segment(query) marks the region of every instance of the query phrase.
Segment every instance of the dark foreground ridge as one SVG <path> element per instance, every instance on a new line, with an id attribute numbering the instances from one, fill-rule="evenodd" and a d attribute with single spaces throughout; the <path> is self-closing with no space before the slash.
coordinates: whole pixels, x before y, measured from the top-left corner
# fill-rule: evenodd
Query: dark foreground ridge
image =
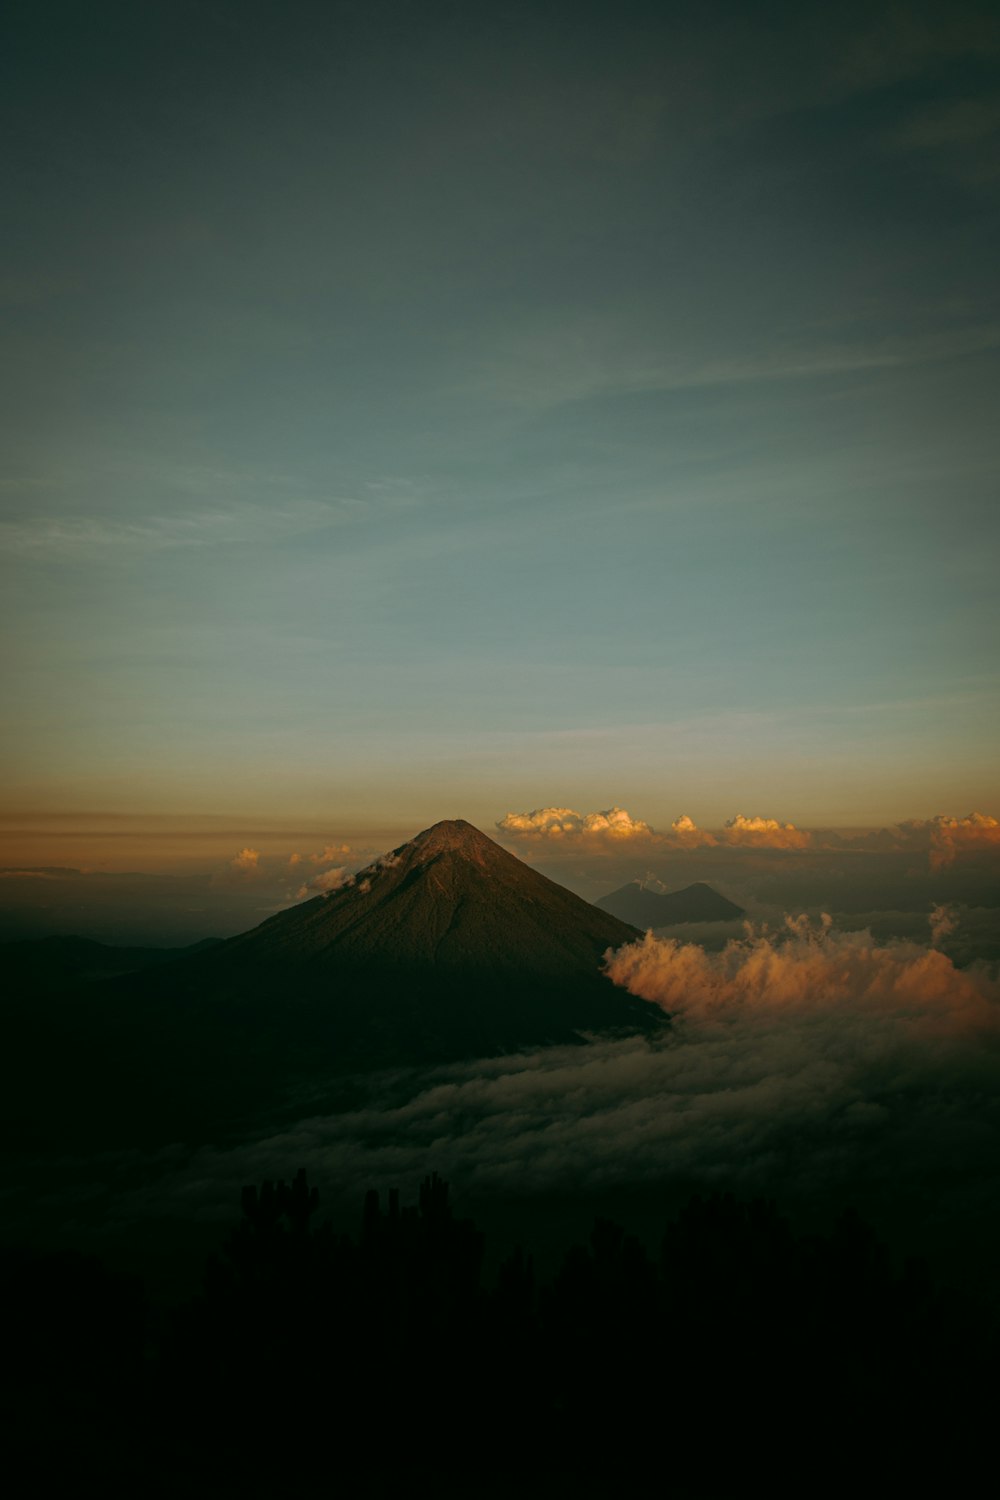
<path id="1" fill-rule="evenodd" d="M 17 1376 L 5 1408 L 7 1470 L 31 1474 L 39 1493 L 219 1497 L 274 1496 L 592 1496 L 636 1492 L 713 1498 L 760 1491 L 782 1497 L 975 1492 L 976 1465 L 991 1461 L 995 1320 L 982 1304 L 939 1292 L 918 1261 L 895 1265 L 858 1215 L 843 1211 L 829 1233 L 801 1237 L 769 1201 L 695 1196 L 648 1247 L 609 1219 L 596 1218 L 588 1242 L 568 1249 L 551 1277 L 537 1274 L 529 1240 L 488 1273 L 484 1235 L 452 1211 L 447 1184 L 431 1174 L 414 1207 L 369 1192 L 357 1237 L 317 1223 L 318 1196 L 301 1171 L 293 1182 L 244 1188 L 242 1221 L 209 1264 L 201 1296 L 179 1307 L 153 1309 L 138 1284 L 83 1256 L 2 1252 L 6 1364 Z"/>
<path id="2" fill-rule="evenodd" d="M 143 970 L 76 989 L 61 1008 L 57 1000 L 23 1005 L 20 1055 L 40 1062 L 40 1081 L 12 1070 L 7 1103 L 17 1128 L 18 1099 L 35 1107 L 39 1127 L 60 1134 L 57 1092 L 71 1100 L 76 1124 L 129 1117 L 144 1139 L 190 1139 L 212 1119 L 245 1122 L 280 1107 L 301 1113 L 330 1102 L 322 1095 L 329 1080 L 384 1067 L 434 1064 L 582 1040 L 591 1033 L 654 1031 L 665 1025 L 662 1011 L 614 986 L 601 971 L 605 952 L 639 937 L 638 931 L 540 875 L 462 819 L 440 822 L 361 871 L 340 889 L 281 912 L 245 934 Z"/>
<path id="3" fill-rule="evenodd" d="M 662 927 L 678 924 L 734 921 L 745 915 L 745 910 L 701 881 L 677 891 L 661 893 L 647 889 L 636 879 L 623 887 L 598 899 L 596 905 L 623 921 L 643 929 Z"/>

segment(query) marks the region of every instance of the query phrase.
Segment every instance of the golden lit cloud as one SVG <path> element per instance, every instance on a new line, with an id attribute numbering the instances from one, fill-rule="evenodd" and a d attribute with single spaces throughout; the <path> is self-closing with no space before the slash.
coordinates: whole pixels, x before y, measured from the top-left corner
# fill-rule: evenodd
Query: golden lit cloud
<path id="1" fill-rule="evenodd" d="M 1000 820 L 978 812 L 973 812 L 963 817 L 939 815 L 927 820 L 909 820 L 897 826 L 904 843 L 927 849 L 931 866 L 936 870 L 950 865 L 959 855 L 979 852 L 1000 851 Z"/>
<path id="2" fill-rule="evenodd" d="M 982 969 L 957 970 L 950 958 L 939 950 L 909 942 L 890 942 L 878 947 L 868 932 L 834 932 L 829 915 L 818 926 L 804 916 L 785 918 L 784 930 L 776 933 L 747 926 L 746 938 L 730 941 L 721 952 L 707 952 L 702 946 L 651 935 L 610 953 L 606 969 L 613 982 L 660 1006 L 677 1019 L 726 1024 L 777 1014 L 830 1012 L 846 1015 L 853 1011 L 880 1017 L 902 1016 L 930 1035 L 981 1026 L 995 1035 L 1000 1029 L 1000 985 Z M 930 915 L 931 938 L 937 942 L 955 928 L 955 917 L 938 906 Z"/>
<path id="3" fill-rule="evenodd" d="M 566 834 L 577 835 L 581 832 L 583 820 L 579 814 L 568 808 L 549 807 L 535 810 L 529 813 L 507 813 L 505 817 L 497 822 L 496 827 L 502 832 L 520 837 L 559 838 Z"/>
<path id="4" fill-rule="evenodd" d="M 738 812 L 732 819 L 727 820 L 722 835 L 725 841 L 730 844 L 764 848 L 801 849 L 809 847 L 811 840 L 810 832 L 796 828 L 791 824 L 782 825 L 777 820 L 756 816 L 748 818 Z"/>
<path id="5" fill-rule="evenodd" d="M 310 863 L 317 865 L 332 865 L 338 860 L 351 853 L 351 846 L 346 843 L 337 845 L 333 844 L 326 845 L 322 851 L 308 856 Z"/>
<path id="6" fill-rule="evenodd" d="M 250 874 L 259 872 L 260 851 L 246 846 L 230 861 L 230 867 L 234 870 Z"/>
<path id="7" fill-rule="evenodd" d="M 346 867 L 341 866 L 322 871 L 300 886 L 295 895 L 295 900 L 301 900 L 322 894 L 328 894 L 346 885 L 353 883 L 354 877 L 347 872 Z"/>
<path id="8" fill-rule="evenodd" d="M 509 813 L 495 825 L 500 832 L 519 838 L 555 840 L 622 840 L 653 837 L 653 830 L 647 823 L 633 818 L 625 809 L 615 806 L 609 809 L 582 815 L 572 809 L 553 807 L 538 809 L 525 813 Z"/>
<path id="9" fill-rule="evenodd" d="M 692 818 L 685 814 L 675 819 L 671 825 L 670 838 L 671 843 L 683 848 L 708 847 L 716 845 L 718 841 L 714 836 L 706 830 L 699 828 Z"/>

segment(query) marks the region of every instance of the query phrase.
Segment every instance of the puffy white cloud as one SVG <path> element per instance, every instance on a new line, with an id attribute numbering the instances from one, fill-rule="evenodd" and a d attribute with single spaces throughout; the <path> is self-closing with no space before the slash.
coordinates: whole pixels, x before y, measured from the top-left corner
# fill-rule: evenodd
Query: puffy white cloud
<path id="1" fill-rule="evenodd" d="M 779 849 L 800 849 L 810 847 L 811 833 L 796 828 L 790 824 L 781 825 L 777 820 L 757 816 L 748 818 L 740 813 L 725 822 L 723 837 L 727 843 Z"/>
<path id="2" fill-rule="evenodd" d="M 806 916 L 785 918 L 784 932 L 774 933 L 749 927 L 743 940 L 731 940 L 721 952 L 709 953 L 699 946 L 647 934 L 643 940 L 622 947 L 608 957 L 607 971 L 613 982 L 661 1006 L 675 1018 L 723 1024 L 773 1013 L 835 1011 L 904 1016 L 925 1028 L 977 1025 L 996 1030 L 1000 1021 L 1000 984 L 983 969 L 958 970 L 943 952 L 913 943 L 893 942 L 877 947 L 868 932 L 835 932 L 827 915 L 818 926 Z M 936 942 L 953 930 L 955 921 L 938 906 L 930 915 L 932 937 Z"/>
<path id="3" fill-rule="evenodd" d="M 384 871 L 391 869 L 400 863 L 400 858 L 392 851 L 381 856 L 362 869 L 351 872 L 343 865 L 323 870 L 301 885 L 295 895 L 295 899 L 300 900 L 320 894 L 328 894 L 347 886 L 355 886 L 360 893 L 365 894 L 371 889 L 373 880 Z M 327 858 L 333 851 L 335 846 L 327 846 L 321 858 Z M 321 856 L 310 856 L 311 862 L 317 865 L 320 861 Z M 350 845 L 339 846 L 341 853 L 349 851 Z"/>
<path id="4" fill-rule="evenodd" d="M 615 806 L 607 810 L 588 814 L 584 819 L 582 832 L 586 835 L 598 835 L 616 838 L 648 838 L 654 832 L 647 823 L 633 818 L 623 809 Z"/>
<path id="5" fill-rule="evenodd" d="M 230 866 L 233 870 L 248 873 L 258 873 L 260 865 L 260 851 L 246 846 L 230 861 Z"/>
<path id="6" fill-rule="evenodd" d="M 699 828 L 691 817 L 685 814 L 672 821 L 669 841 L 682 848 L 709 847 L 716 845 L 717 839 L 706 830 Z"/>
<path id="7" fill-rule="evenodd" d="M 618 840 L 653 837 L 653 831 L 648 824 L 633 817 L 624 809 L 614 805 L 612 808 L 583 815 L 571 809 L 554 807 L 537 809 L 527 813 L 509 813 L 495 825 L 499 831 L 519 838 L 561 840 L 566 839 L 605 839 Z"/>
<path id="8" fill-rule="evenodd" d="M 521 837 L 532 837 L 559 838 L 566 834 L 577 835 L 582 831 L 583 820 L 580 814 L 568 808 L 549 807 L 526 813 L 509 812 L 495 826 L 502 832 Z"/>
<path id="9" fill-rule="evenodd" d="M 720 836 L 698 826 L 689 815 L 683 814 L 675 819 L 667 832 L 657 833 L 648 823 L 633 817 L 624 809 L 618 806 L 584 815 L 570 808 L 552 806 L 521 813 L 510 812 L 495 825 L 500 832 L 521 840 L 554 844 L 589 841 L 592 847 L 598 847 L 601 841 L 620 844 L 630 840 L 644 840 L 665 850 L 711 848 L 721 844 L 787 849 L 802 849 L 810 846 L 812 835 L 791 825 L 759 817 L 748 818 L 740 814 L 728 821 Z"/>
<path id="10" fill-rule="evenodd" d="M 354 882 L 354 877 L 347 872 L 346 867 L 341 866 L 322 871 L 300 886 L 296 894 L 296 900 L 302 900 L 321 894 L 328 894 Z"/>
<path id="11" fill-rule="evenodd" d="M 977 811 L 962 817 L 939 815 L 927 820 L 909 820 L 896 826 L 904 844 L 927 849 L 931 867 L 937 869 L 948 866 L 960 855 L 981 852 L 1000 852 L 1000 820 Z"/>
<path id="12" fill-rule="evenodd" d="M 315 865 L 331 865 L 351 853 L 351 848 L 349 844 L 344 843 L 339 845 L 333 844 L 326 845 L 322 851 L 308 856 L 309 862 Z"/>
<path id="13" fill-rule="evenodd" d="M 926 855 L 931 869 L 938 870 L 949 866 L 959 857 L 1000 854 L 1000 819 L 980 812 L 972 812 L 962 817 L 940 814 L 928 819 L 908 819 L 891 826 L 847 836 L 843 841 L 845 848 L 850 846 L 886 853 L 910 851 Z"/>

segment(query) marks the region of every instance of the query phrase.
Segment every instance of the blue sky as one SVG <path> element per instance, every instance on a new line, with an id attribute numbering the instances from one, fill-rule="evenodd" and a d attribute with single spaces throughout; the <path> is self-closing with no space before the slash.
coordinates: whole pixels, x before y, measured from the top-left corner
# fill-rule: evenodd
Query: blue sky
<path id="1" fill-rule="evenodd" d="M 343 5 L 15 6 L 4 68 L 12 221 L 0 268 L 7 349 L 1 482 L 8 718 L 3 786 L 9 819 L 61 811 L 241 815 L 406 830 L 449 815 L 489 824 L 512 808 L 624 806 L 657 825 L 686 812 L 710 826 L 742 810 L 806 824 L 869 823 L 996 808 L 997 240 L 1000 27 L 987 6 L 850 6 L 822 12 L 789 6 Z"/>

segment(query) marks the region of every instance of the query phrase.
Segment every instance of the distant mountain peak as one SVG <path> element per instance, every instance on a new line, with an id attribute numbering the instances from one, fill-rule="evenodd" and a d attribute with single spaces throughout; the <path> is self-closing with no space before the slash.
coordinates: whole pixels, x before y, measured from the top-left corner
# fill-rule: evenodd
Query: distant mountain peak
<path id="1" fill-rule="evenodd" d="M 620 889 L 598 899 L 595 904 L 600 908 L 637 927 L 650 928 L 680 924 L 736 920 L 745 915 L 743 908 L 730 901 L 704 882 L 697 882 L 678 891 L 659 893 L 649 889 L 642 880 L 636 879 Z"/>

